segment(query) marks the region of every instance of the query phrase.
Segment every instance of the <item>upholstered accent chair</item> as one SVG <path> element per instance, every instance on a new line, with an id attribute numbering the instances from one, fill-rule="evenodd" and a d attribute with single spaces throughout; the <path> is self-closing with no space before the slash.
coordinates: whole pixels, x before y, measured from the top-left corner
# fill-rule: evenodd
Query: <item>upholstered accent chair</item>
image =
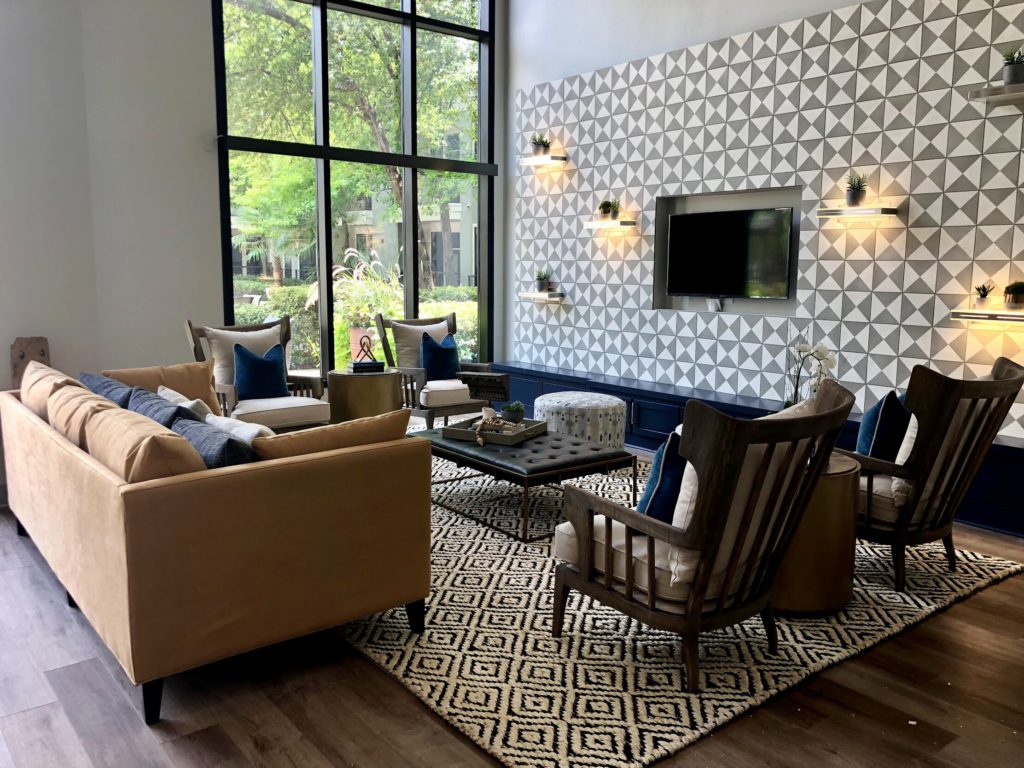
<path id="1" fill-rule="evenodd" d="M 777 652 L 777 633 L 772 608 L 772 586 L 778 567 L 854 402 L 854 395 L 832 380 L 823 383 L 814 401 L 792 416 L 746 420 L 731 417 L 696 399 L 687 402 L 679 452 L 688 464 L 683 478 L 686 519 L 665 523 L 571 486 L 566 486 L 563 511 L 567 521 L 558 527 L 555 540 L 556 570 L 552 636 L 561 637 L 569 590 L 576 590 L 654 628 L 682 635 L 686 691 L 700 690 L 698 634 L 761 616 L 771 654 Z"/>
<path id="2" fill-rule="evenodd" d="M 239 420 L 263 425 L 279 431 L 327 424 L 330 420 L 330 405 L 323 401 L 323 382 L 319 376 L 287 375 L 289 397 L 264 398 L 238 401 L 234 377 L 233 345 L 237 343 L 257 354 L 262 354 L 279 342 L 286 351 L 291 340 L 290 318 L 286 315 L 277 320 L 249 326 L 195 326 L 186 319 L 186 331 L 196 362 L 205 362 L 208 354 L 214 361 L 214 375 L 216 392 L 224 414 Z"/>
<path id="3" fill-rule="evenodd" d="M 985 377 L 968 381 L 951 378 L 920 365 L 913 369 L 904 404 L 913 416 L 894 463 L 846 451 L 861 463 L 862 469 L 858 537 L 891 546 L 895 588 L 902 592 L 906 587 L 905 547 L 943 540 L 950 570 L 957 568 L 952 529 L 955 515 L 1024 382 L 1024 368 L 1005 358 L 999 358 Z"/>
<path id="4" fill-rule="evenodd" d="M 460 361 L 460 369 L 456 379 L 428 380 L 426 370 L 419 365 L 419 342 L 414 345 L 404 344 L 395 335 L 395 350 L 391 345 L 387 331 L 396 334 L 395 325 L 419 329 L 440 341 L 447 334 L 456 335 L 456 316 L 454 312 L 439 318 L 391 320 L 378 313 L 376 317 L 377 330 L 387 365 L 398 370 L 403 378 L 401 387 L 403 406 L 412 410 L 412 415 L 423 418 L 428 429 L 432 429 L 435 417 L 443 417 L 446 426 L 450 416 L 477 412 L 495 401 L 506 401 L 509 396 L 509 375 L 492 372 L 490 364 Z"/>

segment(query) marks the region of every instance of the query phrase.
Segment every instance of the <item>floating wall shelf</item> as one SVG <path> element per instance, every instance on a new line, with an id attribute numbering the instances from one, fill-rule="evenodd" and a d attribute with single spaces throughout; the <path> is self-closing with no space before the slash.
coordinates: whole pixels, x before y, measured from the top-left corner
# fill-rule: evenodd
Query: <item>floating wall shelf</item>
<path id="1" fill-rule="evenodd" d="M 519 162 L 520 166 L 545 168 L 550 167 L 564 167 L 568 161 L 567 155 L 561 154 L 543 154 L 541 155 L 527 155 L 521 156 Z"/>
<path id="2" fill-rule="evenodd" d="M 547 292 L 522 292 L 518 295 L 522 299 L 532 301 L 535 303 L 560 303 L 564 300 L 565 294 L 561 292 L 545 291 Z"/>
<path id="3" fill-rule="evenodd" d="M 965 306 L 952 310 L 950 314 L 952 318 L 963 320 L 991 321 L 1003 323 L 1007 322 L 1024 323 L 1024 308 L 1011 308 L 1001 305 L 997 305 L 990 307 L 981 307 Z"/>
<path id="4" fill-rule="evenodd" d="M 845 207 L 822 207 L 817 210 L 817 218 L 835 219 L 841 221 L 883 221 L 890 217 L 897 217 L 898 211 L 897 207 L 875 205 L 877 206 Z"/>
<path id="5" fill-rule="evenodd" d="M 1000 106 L 1007 105 L 1024 106 L 1024 84 L 1017 84 L 1013 85 L 1002 85 L 969 91 L 968 100 L 983 102 L 990 106 Z"/>
<path id="6" fill-rule="evenodd" d="M 619 218 L 617 219 L 593 219 L 584 222 L 584 228 L 591 230 L 628 229 L 637 227 L 637 222 L 635 218 Z"/>

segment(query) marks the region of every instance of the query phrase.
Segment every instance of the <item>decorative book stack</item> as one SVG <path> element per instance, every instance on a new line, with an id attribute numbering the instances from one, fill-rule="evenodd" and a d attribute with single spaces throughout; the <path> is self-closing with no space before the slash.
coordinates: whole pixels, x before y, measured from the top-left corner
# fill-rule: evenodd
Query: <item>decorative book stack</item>
<path id="1" fill-rule="evenodd" d="M 356 374 L 363 373 L 381 373 L 385 371 L 385 364 L 381 361 L 352 361 L 348 367 L 348 372 Z"/>

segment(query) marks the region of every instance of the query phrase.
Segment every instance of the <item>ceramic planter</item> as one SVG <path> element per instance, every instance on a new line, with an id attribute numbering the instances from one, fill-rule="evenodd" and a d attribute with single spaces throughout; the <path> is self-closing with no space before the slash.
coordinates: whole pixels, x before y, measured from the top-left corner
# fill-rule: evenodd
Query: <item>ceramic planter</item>
<path id="1" fill-rule="evenodd" d="M 544 292 L 548 291 L 549 287 L 549 279 L 536 279 L 536 292 Z"/>
<path id="2" fill-rule="evenodd" d="M 990 301 L 989 297 L 975 297 L 974 302 L 974 308 L 979 309 L 988 308 Z"/>
<path id="3" fill-rule="evenodd" d="M 525 413 L 524 411 L 518 411 L 510 412 L 502 409 L 501 418 L 507 421 L 518 424 L 524 419 Z"/>
<path id="4" fill-rule="evenodd" d="M 856 207 L 862 204 L 866 196 L 866 189 L 861 189 L 857 190 L 847 189 L 845 194 L 847 207 Z"/>
<path id="5" fill-rule="evenodd" d="M 1005 64 L 1002 70 L 1003 84 L 1007 85 L 1024 84 L 1024 64 Z"/>
<path id="6" fill-rule="evenodd" d="M 533 145 L 533 154 L 537 156 L 545 155 L 550 153 L 550 147 L 545 147 L 541 145 Z"/>

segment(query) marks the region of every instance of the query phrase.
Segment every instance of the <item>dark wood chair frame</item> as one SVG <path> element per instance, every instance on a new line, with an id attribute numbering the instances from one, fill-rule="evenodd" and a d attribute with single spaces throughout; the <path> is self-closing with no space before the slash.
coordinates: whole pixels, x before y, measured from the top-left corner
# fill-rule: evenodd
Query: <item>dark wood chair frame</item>
<path id="1" fill-rule="evenodd" d="M 207 338 L 207 328 L 237 332 L 254 332 L 276 327 L 280 328 L 282 346 L 286 348 L 291 339 L 290 316 L 284 315 L 279 320 L 247 326 L 193 326 L 190 320 L 186 320 L 186 328 L 190 345 L 196 362 L 204 362 L 208 357 L 201 341 Z M 287 374 L 288 392 L 293 396 L 303 396 L 318 399 L 322 398 L 324 391 L 323 380 L 318 376 L 304 376 Z M 216 389 L 222 412 L 226 415 L 230 415 L 230 411 L 233 407 L 234 387 L 224 387 L 218 384 Z"/>
<path id="2" fill-rule="evenodd" d="M 699 691 L 699 634 L 741 622 L 754 615 L 761 616 L 772 655 L 778 646 L 771 591 L 776 572 L 854 403 L 854 395 L 833 381 L 825 381 L 818 392 L 814 414 L 790 419 L 750 421 L 730 417 L 695 399 L 687 402 L 680 453 L 697 471 L 699 486 L 692 523 L 685 530 L 646 516 L 570 485 L 565 488 L 564 516 L 573 524 L 578 541 L 577 565 L 561 562 L 556 568 L 552 636 L 562 635 L 566 602 L 573 588 L 651 627 L 677 633 L 682 637 L 686 691 Z M 658 609 L 654 540 L 701 554 L 683 614 Z M 747 450 L 753 443 L 765 445 L 719 594 L 709 598 L 708 589 Z M 594 515 L 604 515 L 604 563 L 613 563 L 612 520 L 626 525 L 625 562 L 633 563 L 635 535 L 647 536 L 647 593 L 637 591 L 633 568 L 627 567 L 622 582 L 614 578 L 611 567 L 600 573 L 594 567 Z M 769 489 L 762 486 L 779 444 L 784 444 L 783 466 L 804 468 L 788 473 L 780 471 Z M 739 563 L 747 536 L 755 542 L 767 542 L 760 555 Z M 765 510 L 778 509 L 774 515 L 764 514 L 756 531 L 751 530 L 754 512 L 764 493 Z M 618 582 L 623 591 L 612 588 Z"/>
<path id="3" fill-rule="evenodd" d="M 443 417 L 446 426 L 450 416 L 476 412 L 496 401 L 501 402 L 507 401 L 509 396 L 509 374 L 491 372 L 490 363 L 461 362 L 457 377 L 469 387 L 471 399 L 457 404 L 427 408 L 419 402 L 420 392 L 427 383 L 426 372 L 423 368 L 399 367 L 386 333 L 394 322 L 415 326 L 423 326 L 446 322 L 450 335 L 456 335 L 456 317 L 454 313 L 438 318 L 391 320 L 378 313 L 376 317 L 376 327 L 387 365 L 399 371 L 401 375 L 401 390 L 403 407 L 412 410 L 412 415 L 425 419 L 427 429 L 433 429 L 434 418 Z"/>
<path id="4" fill-rule="evenodd" d="M 867 479 L 866 506 L 858 524 L 858 536 L 872 542 L 890 545 L 894 570 L 894 585 L 899 592 L 906 588 L 906 547 L 943 540 L 950 571 L 957 569 L 952 532 L 954 518 L 1008 412 L 1024 383 L 1024 368 L 1005 358 L 998 358 L 988 378 L 968 381 L 950 378 L 919 364 L 913 368 L 904 406 L 918 419 L 918 430 L 913 448 L 905 463 L 901 465 L 843 450 L 862 464 L 862 473 Z M 911 485 L 910 493 L 895 522 L 877 519 L 872 506 L 875 475 L 906 479 Z M 956 413 L 962 401 L 968 401 L 963 419 L 957 422 Z M 958 447 L 939 456 L 947 440 Z M 926 498 L 922 495 L 932 477 L 934 484 Z"/>

